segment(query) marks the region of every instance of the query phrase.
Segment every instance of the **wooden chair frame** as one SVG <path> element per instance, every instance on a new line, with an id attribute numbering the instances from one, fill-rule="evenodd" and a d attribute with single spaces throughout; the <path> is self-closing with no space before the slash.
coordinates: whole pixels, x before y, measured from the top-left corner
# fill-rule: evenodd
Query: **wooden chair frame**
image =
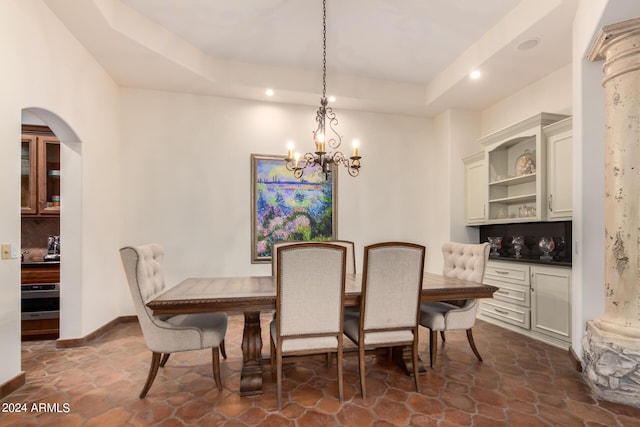
<path id="1" fill-rule="evenodd" d="M 287 245 L 277 248 L 277 267 L 276 283 L 277 291 L 275 320 L 276 324 L 276 342 L 271 341 L 271 351 L 272 368 L 275 355 L 275 363 L 277 379 L 277 387 L 278 409 L 282 406 L 282 368 L 284 356 L 297 356 L 313 354 L 329 354 L 336 353 L 337 359 L 336 365 L 339 401 L 343 402 L 344 391 L 343 386 L 343 324 L 345 289 L 345 275 L 346 253 L 347 249 L 343 246 L 329 243 L 309 242 L 291 245 Z M 287 251 L 294 251 L 308 247 L 332 249 L 342 251 L 342 261 L 340 301 L 339 318 L 339 330 L 326 333 L 304 333 L 282 337 L 280 315 L 282 311 L 282 255 Z M 310 350 L 303 350 L 289 351 L 285 354 L 282 349 L 283 339 L 316 338 L 319 337 L 337 337 L 337 348 L 318 348 Z"/>
<path id="2" fill-rule="evenodd" d="M 386 344 L 365 344 L 365 336 L 369 333 L 406 330 L 411 332 L 413 336 L 412 341 L 402 341 L 390 343 L 392 347 L 401 346 L 411 346 L 412 356 L 413 373 L 416 391 L 420 393 L 419 374 L 419 361 L 418 356 L 419 340 L 420 298 L 422 290 L 422 278 L 424 274 L 425 250 L 424 246 L 410 243 L 398 242 L 385 242 L 367 246 L 364 252 L 362 288 L 360 307 L 358 344 L 359 371 L 362 397 L 366 399 L 366 393 L 365 351 L 386 346 Z M 374 328 L 366 329 L 364 325 L 365 321 L 367 286 L 369 267 L 369 252 L 376 249 L 393 246 L 399 246 L 413 248 L 422 250 L 420 274 L 420 284 L 416 288 L 417 295 L 416 316 L 415 323 L 409 327 L 379 328 Z"/>

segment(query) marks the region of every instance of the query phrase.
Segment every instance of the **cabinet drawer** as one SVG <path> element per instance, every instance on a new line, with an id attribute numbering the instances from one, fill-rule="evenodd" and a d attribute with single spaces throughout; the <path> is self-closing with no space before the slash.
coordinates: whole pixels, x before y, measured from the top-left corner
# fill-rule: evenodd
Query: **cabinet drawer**
<path id="1" fill-rule="evenodd" d="M 480 307 L 480 311 L 482 315 L 496 319 L 525 329 L 530 329 L 530 310 L 526 308 L 504 303 L 499 303 L 492 301 L 482 301 Z"/>
<path id="2" fill-rule="evenodd" d="M 485 283 L 500 286 L 500 283 L 494 283 L 497 282 L 507 282 L 529 287 L 530 281 L 529 266 L 524 264 L 511 263 L 505 262 L 489 261 L 486 266 L 485 273 Z"/>
<path id="3" fill-rule="evenodd" d="M 60 283 L 60 269 L 59 264 L 53 264 L 50 266 L 28 267 L 23 265 L 21 269 L 21 283 L 24 284 Z"/>
<path id="4" fill-rule="evenodd" d="M 51 339 L 55 339 L 59 338 L 59 318 L 52 319 L 23 320 L 21 320 L 21 337 L 22 341 Z"/>
<path id="5" fill-rule="evenodd" d="M 530 307 L 530 289 L 527 287 L 506 283 L 498 283 L 499 289 L 495 292 L 493 296 L 495 300 L 498 300 L 528 308 Z"/>

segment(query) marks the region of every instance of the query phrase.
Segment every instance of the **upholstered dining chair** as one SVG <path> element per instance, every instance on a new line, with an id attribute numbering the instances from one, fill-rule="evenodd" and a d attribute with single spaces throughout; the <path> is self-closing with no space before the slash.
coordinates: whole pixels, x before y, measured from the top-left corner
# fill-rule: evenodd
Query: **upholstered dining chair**
<path id="1" fill-rule="evenodd" d="M 331 240 L 323 242 L 338 245 L 345 247 L 347 251 L 346 254 L 346 264 L 345 266 L 346 274 L 356 274 L 355 251 L 355 245 L 353 241 L 341 240 Z M 275 277 L 277 272 L 276 270 L 277 258 L 277 248 L 289 245 L 293 245 L 303 243 L 321 243 L 319 242 L 289 241 L 279 241 L 272 244 L 272 276 Z"/>
<path id="2" fill-rule="evenodd" d="M 282 403 L 282 393 L 283 357 L 293 355 L 337 353 L 337 378 L 339 401 L 343 402 L 343 309 L 344 305 L 346 248 L 339 245 L 324 243 L 301 243 L 277 247 L 276 284 L 277 293 L 275 317 L 270 325 L 270 334 L 273 345 L 271 354 L 272 366 L 275 357 L 278 409 Z"/>
<path id="3" fill-rule="evenodd" d="M 420 299 L 424 269 L 425 247 L 417 244 L 398 242 L 387 242 L 366 246 L 364 252 L 363 272 L 360 311 L 345 312 L 344 329 L 345 335 L 358 346 L 359 370 L 362 397 L 366 399 L 365 362 L 365 349 L 400 346 L 411 346 L 416 392 L 420 391 L 419 381 L 418 348 L 418 326 Z"/>
<path id="4" fill-rule="evenodd" d="M 213 375 L 217 388 L 221 390 L 220 365 L 218 350 L 226 360 L 224 342 L 227 326 L 227 315 L 223 313 L 197 313 L 161 316 L 155 316 L 145 304 L 166 289 L 164 274 L 164 250 L 159 244 L 149 244 L 135 247 L 130 246 L 121 248 L 120 253 L 133 301 L 146 344 L 152 353 L 152 360 L 147 379 L 139 397 L 144 398 L 153 384 L 159 367 L 164 367 L 171 353 L 212 348 Z"/>
<path id="5" fill-rule="evenodd" d="M 335 244 L 346 248 L 346 264 L 345 269 L 347 275 L 352 274 L 356 274 L 355 249 L 355 245 L 353 241 L 343 240 L 331 240 L 323 242 L 325 243 Z M 277 273 L 276 269 L 277 257 L 277 248 L 289 245 L 293 245 L 305 242 L 301 241 L 280 241 L 272 244 L 272 277 L 276 278 Z M 353 311 L 358 311 L 357 307 L 348 306 L 344 308 L 346 312 Z M 319 242 L 306 242 L 309 243 L 321 243 Z M 328 361 L 329 362 L 330 355 L 328 355 Z"/>
<path id="6" fill-rule="evenodd" d="M 479 302 L 476 298 L 471 300 L 455 301 L 425 302 L 421 307 L 420 324 L 430 330 L 430 366 L 433 368 L 437 354 L 437 333 L 440 332 L 441 338 L 445 342 L 445 331 L 454 330 L 465 330 L 469 344 L 474 354 L 479 361 L 483 360 L 477 349 L 473 338 L 472 329 L 475 324 Z M 470 281 L 481 283 L 483 279 L 490 248 L 489 243 L 475 244 L 467 244 L 452 242 L 448 242 L 442 245 L 443 262 L 443 275 Z"/>

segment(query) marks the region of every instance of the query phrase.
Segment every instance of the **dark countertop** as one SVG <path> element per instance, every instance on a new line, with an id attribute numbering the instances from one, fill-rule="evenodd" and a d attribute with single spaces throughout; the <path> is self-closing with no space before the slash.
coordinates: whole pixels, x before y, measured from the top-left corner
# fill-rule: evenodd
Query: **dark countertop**
<path id="1" fill-rule="evenodd" d="M 60 265 L 60 261 L 25 261 L 21 263 L 21 267 L 39 267 L 54 266 L 58 266 Z"/>
<path id="2" fill-rule="evenodd" d="M 494 256 L 489 256 L 489 260 L 524 263 L 533 264 L 552 266 L 563 267 L 572 267 L 572 261 L 558 261 L 560 260 L 546 261 L 540 260 L 539 257 L 526 257 L 518 258 L 503 256 L 498 257 Z"/>

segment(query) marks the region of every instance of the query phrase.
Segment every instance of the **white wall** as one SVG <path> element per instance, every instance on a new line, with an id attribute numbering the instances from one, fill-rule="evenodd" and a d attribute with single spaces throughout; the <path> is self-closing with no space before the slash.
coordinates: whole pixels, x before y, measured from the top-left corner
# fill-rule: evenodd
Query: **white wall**
<path id="1" fill-rule="evenodd" d="M 481 112 L 481 136 L 487 135 L 542 112 L 572 115 L 572 83 L 571 63 L 561 68 L 497 103 Z"/>
<path id="2" fill-rule="evenodd" d="M 465 227 L 465 200 L 465 173 L 462 158 L 478 152 L 484 149 L 476 141 L 482 136 L 480 132 L 480 116 L 478 112 L 462 110 L 451 110 L 450 115 L 450 123 L 451 129 L 450 133 L 448 161 L 450 168 L 449 178 L 451 195 L 449 212 L 451 220 L 450 231 L 448 240 L 459 242 L 477 243 L 479 238 L 479 227 Z"/>
<path id="3" fill-rule="evenodd" d="M 122 158 L 123 182 L 122 203 L 124 207 L 122 244 L 138 244 L 155 241 L 165 246 L 167 282 L 174 283 L 188 276 L 201 275 L 251 275 L 270 274 L 270 265 L 251 263 L 251 241 L 250 154 L 286 154 L 286 141 L 294 140 L 299 150 L 311 149 L 311 132 L 314 128 L 315 108 L 311 107 L 132 89 L 124 89 L 121 105 L 123 145 Z M 434 207 L 440 204 L 425 189 L 424 184 L 434 171 L 424 167 L 436 145 L 431 130 L 430 119 L 348 111 L 335 108 L 339 121 L 338 130 L 344 137 L 345 150 L 349 151 L 351 139 L 357 137 L 361 142 L 362 167 L 360 175 L 355 179 L 340 171 L 338 181 L 338 238 L 356 241 L 357 263 L 361 270 L 362 246 L 384 240 L 408 240 L 422 243 L 439 228 L 432 219 Z"/>
<path id="4" fill-rule="evenodd" d="M 62 207 L 61 232 L 63 243 L 61 337 L 66 338 L 83 336 L 115 317 L 121 286 L 121 270 L 115 249 L 119 232 L 118 177 L 118 88 L 51 12 L 39 0 L 5 0 L 0 3 L 0 49 L 3 66 L 0 70 L 0 204 L 0 242 L 20 245 L 20 195 L 19 142 L 22 110 L 28 107 L 50 121 L 64 144 L 62 172 L 69 186 L 62 189 Z M 20 258 L 0 261 L 0 339 L 2 350 L 0 369 L 0 385 L 20 373 Z"/>
<path id="5" fill-rule="evenodd" d="M 428 265 L 430 271 L 441 272 L 443 262 L 440 249 L 443 242 L 450 241 L 477 243 L 479 236 L 478 227 L 465 227 L 465 200 L 464 165 L 461 158 L 483 149 L 476 142 L 480 136 L 479 113 L 465 110 L 447 110 L 436 117 L 434 123 L 436 138 L 439 142 L 426 161 L 426 165 L 429 172 L 425 185 L 425 192 L 433 197 L 434 202 L 429 204 L 432 221 L 438 224 L 428 237 L 429 246 L 436 249 L 430 253 Z M 436 199 L 442 202 L 435 203 Z"/>

